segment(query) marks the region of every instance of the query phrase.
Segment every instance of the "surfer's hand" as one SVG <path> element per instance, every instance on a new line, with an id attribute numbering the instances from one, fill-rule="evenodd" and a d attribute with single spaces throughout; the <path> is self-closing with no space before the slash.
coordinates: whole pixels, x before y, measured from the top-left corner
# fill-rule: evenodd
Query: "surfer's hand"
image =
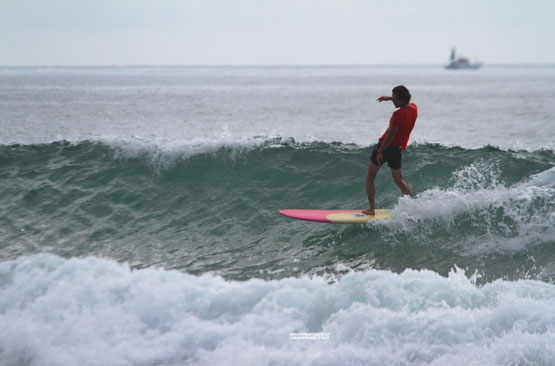
<path id="1" fill-rule="evenodd" d="M 388 101 L 392 100 L 392 98 L 388 96 L 382 96 L 378 98 L 377 101 L 381 103 L 383 101 Z"/>
<path id="2" fill-rule="evenodd" d="M 382 151 L 380 148 L 377 152 L 377 156 L 376 157 L 379 164 L 381 165 L 383 160 Z"/>

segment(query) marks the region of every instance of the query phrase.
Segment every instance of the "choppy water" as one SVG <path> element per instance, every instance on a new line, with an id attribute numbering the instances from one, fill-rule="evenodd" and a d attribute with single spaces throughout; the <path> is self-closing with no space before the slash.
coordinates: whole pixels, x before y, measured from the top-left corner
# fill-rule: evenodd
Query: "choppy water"
<path id="1" fill-rule="evenodd" d="M 555 107 L 555 67 L 492 67 L 472 72 L 453 73 L 432 67 L 360 67 L 82 68 L 0 68 L 0 321 L 0 361 L 6 364 L 128 364 L 139 365 L 164 364 L 438 364 L 550 364 L 555 362 L 555 214 Z M 366 208 L 364 180 L 371 147 L 386 127 L 393 106 L 373 101 L 401 82 L 411 89 L 420 114 L 409 146 L 403 156 L 403 173 L 416 198 L 402 198 L 386 167 L 377 177 L 377 206 L 394 210 L 392 220 L 362 225 L 329 225 L 294 221 L 278 214 L 282 208 Z M 289 340 L 290 332 L 327 332 L 330 340 Z"/>

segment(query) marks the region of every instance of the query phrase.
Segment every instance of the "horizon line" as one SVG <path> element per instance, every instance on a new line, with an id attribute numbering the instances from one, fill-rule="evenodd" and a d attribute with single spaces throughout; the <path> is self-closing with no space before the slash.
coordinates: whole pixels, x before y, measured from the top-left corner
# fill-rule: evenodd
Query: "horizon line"
<path id="1" fill-rule="evenodd" d="M 0 64 L 0 67 L 365 67 L 369 66 L 374 67 L 394 67 L 427 66 L 434 67 L 447 65 L 449 63 L 393 63 L 389 64 L 385 63 L 377 63 L 373 64 L 367 63 L 303 63 L 249 64 L 248 63 L 242 64 L 238 63 L 222 64 L 211 63 L 203 64 L 185 64 L 163 63 L 157 64 L 153 63 L 137 64 L 116 63 L 112 64 L 109 63 L 105 64 Z M 555 62 L 543 62 L 511 63 L 500 62 L 496 63 L 483 63 L 481 67 L 494 66 L 555 66 Z"/>

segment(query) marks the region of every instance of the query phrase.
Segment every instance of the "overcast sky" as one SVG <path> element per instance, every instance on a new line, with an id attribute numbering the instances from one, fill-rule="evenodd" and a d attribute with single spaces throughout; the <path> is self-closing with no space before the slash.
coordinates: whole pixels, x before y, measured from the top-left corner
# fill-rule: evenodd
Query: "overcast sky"
<path id="1" fill-rule="evenodd" d="M 182 65 L 222 64 L 265 65 L 289 64 L 446 64 L 452 45 L 464 56 L 487 63 L 555 63 L 555 0 L 549 0 L 323 0 L 51 0 L 0 0 L 0 65 L 40 65 L 171 64 Z"/>

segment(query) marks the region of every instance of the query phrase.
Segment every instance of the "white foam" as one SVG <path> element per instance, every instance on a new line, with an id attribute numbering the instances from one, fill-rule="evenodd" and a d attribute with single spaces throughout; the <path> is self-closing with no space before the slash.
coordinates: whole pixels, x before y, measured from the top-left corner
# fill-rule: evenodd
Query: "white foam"
<path id="1" fill-rule="evenodd" d="M 116 152 L 116 156 L 125 158 L 136 157 L 140 155 L 147 154 L 152 162 L 157 165 L 164 167 L 171 165 L 178 159 L 185 159 L 198 154 L 213 153 L 222 148 L 230 148 L 235 153 L 242 151 L 247 151 L 263 145 L 274 136 L 257 136 L 246 138 L 237 138 L 233 136 L 227 127 L 223 126 L 219 132 L 212 137 L 194 137 L 188 140 L 172 139 L 146 139 L 138 137 L 126 138 L 103 138 L 97 141 L 110 145 Z"/>
<path id="2" fill-rule="evenodd" d="M 290 278 L 272 281 L 253 279 L 242 282 L 228 281 L 210 274 L 199 276 L 151 268 L 132 271 L 128 266 L 98 258 L 68 259 L 42 254 L 0 263 L 0 363 L 24 365 L 80 365 L 119 364 L 142 365 L 179 364 L 225 365 L 236 364 L 260 365 L 281 364 L 293 365 L 382 364 L 470 365 L 546 364 L 555 358 L 555 315 L 555 286 L 543 282 L 524 280 L 515 282 L 497 281 L 478 288 L 458 269 L 445 278 L 433 272 L 408 270 L 401 274 L 372 270 L 348 273 L 331 285 L 322 277 Z M 290 332 L 329 332 L 329 340 L 289 340 Z"/>
<path id="3" fill-rule="evenodd" d="M 229 149 L 229 158 L 234 159 L 240 154 L 263 146 L 267 148 L 281 148 L 285 146 L 292 146 L 301 149 L 315 143 L 326 143 L 330 144 L 338 142 L 326 140 L 310 135 L 298 140 L 288 137 L 283 137 L 275 131 L 268 135 L 260 135 L 245 137 L 234 136 L 225 126 L 212 137 L 195 137 L 189 140 L 181 139 L 164 139 L 156 138 L 146 139 L 136 136 L 129 138 L 120 138 L 112 137 L 94 138 L 87 140 L 108 145 L 115 150 L 115 158 L 133 158 L 145 155 L 153 165 L 159 168 L 167 168 L 172 166 L 177 160 L 190 158 L 197 155 L 215 153 L 222 149 Z M 341 145 L 342 149 L 349 150 L 366 147 L 352 143 Z M 71 142 L 78 145 L 82 140 Z"/>
<path id="4" fill-rule="evenodd" d="M 373 225 L 386 226 L 396 230 L 414 231 L 416 227 L 425 232 L 425 226 L 439 224 L 444 226 L 447 230 L 456 225 L 456 221 L 465 215 L 470 216 L 470 224 L 475 223 L 477 231 L 486 230 L 480 237 L 474 237 L 468 232 L 468 249 L 474 253 L 497 251 L 505 252 L 523 250 L 534 244 L 553 240 L 555 236 L 555 214 L 554 210 L 555 188 L 555 167 L 537 174 L 529 179 L 507 187 L 499 179 L 496 167 L 482 163 L 476 163 L 465 167 L 453 174 L 452 186 L 448 188 L 431 188 L 420 193 L 413 199 L 406 197 L 401 197 L 393 210 L 391 220 L 373 223 Z"/>

